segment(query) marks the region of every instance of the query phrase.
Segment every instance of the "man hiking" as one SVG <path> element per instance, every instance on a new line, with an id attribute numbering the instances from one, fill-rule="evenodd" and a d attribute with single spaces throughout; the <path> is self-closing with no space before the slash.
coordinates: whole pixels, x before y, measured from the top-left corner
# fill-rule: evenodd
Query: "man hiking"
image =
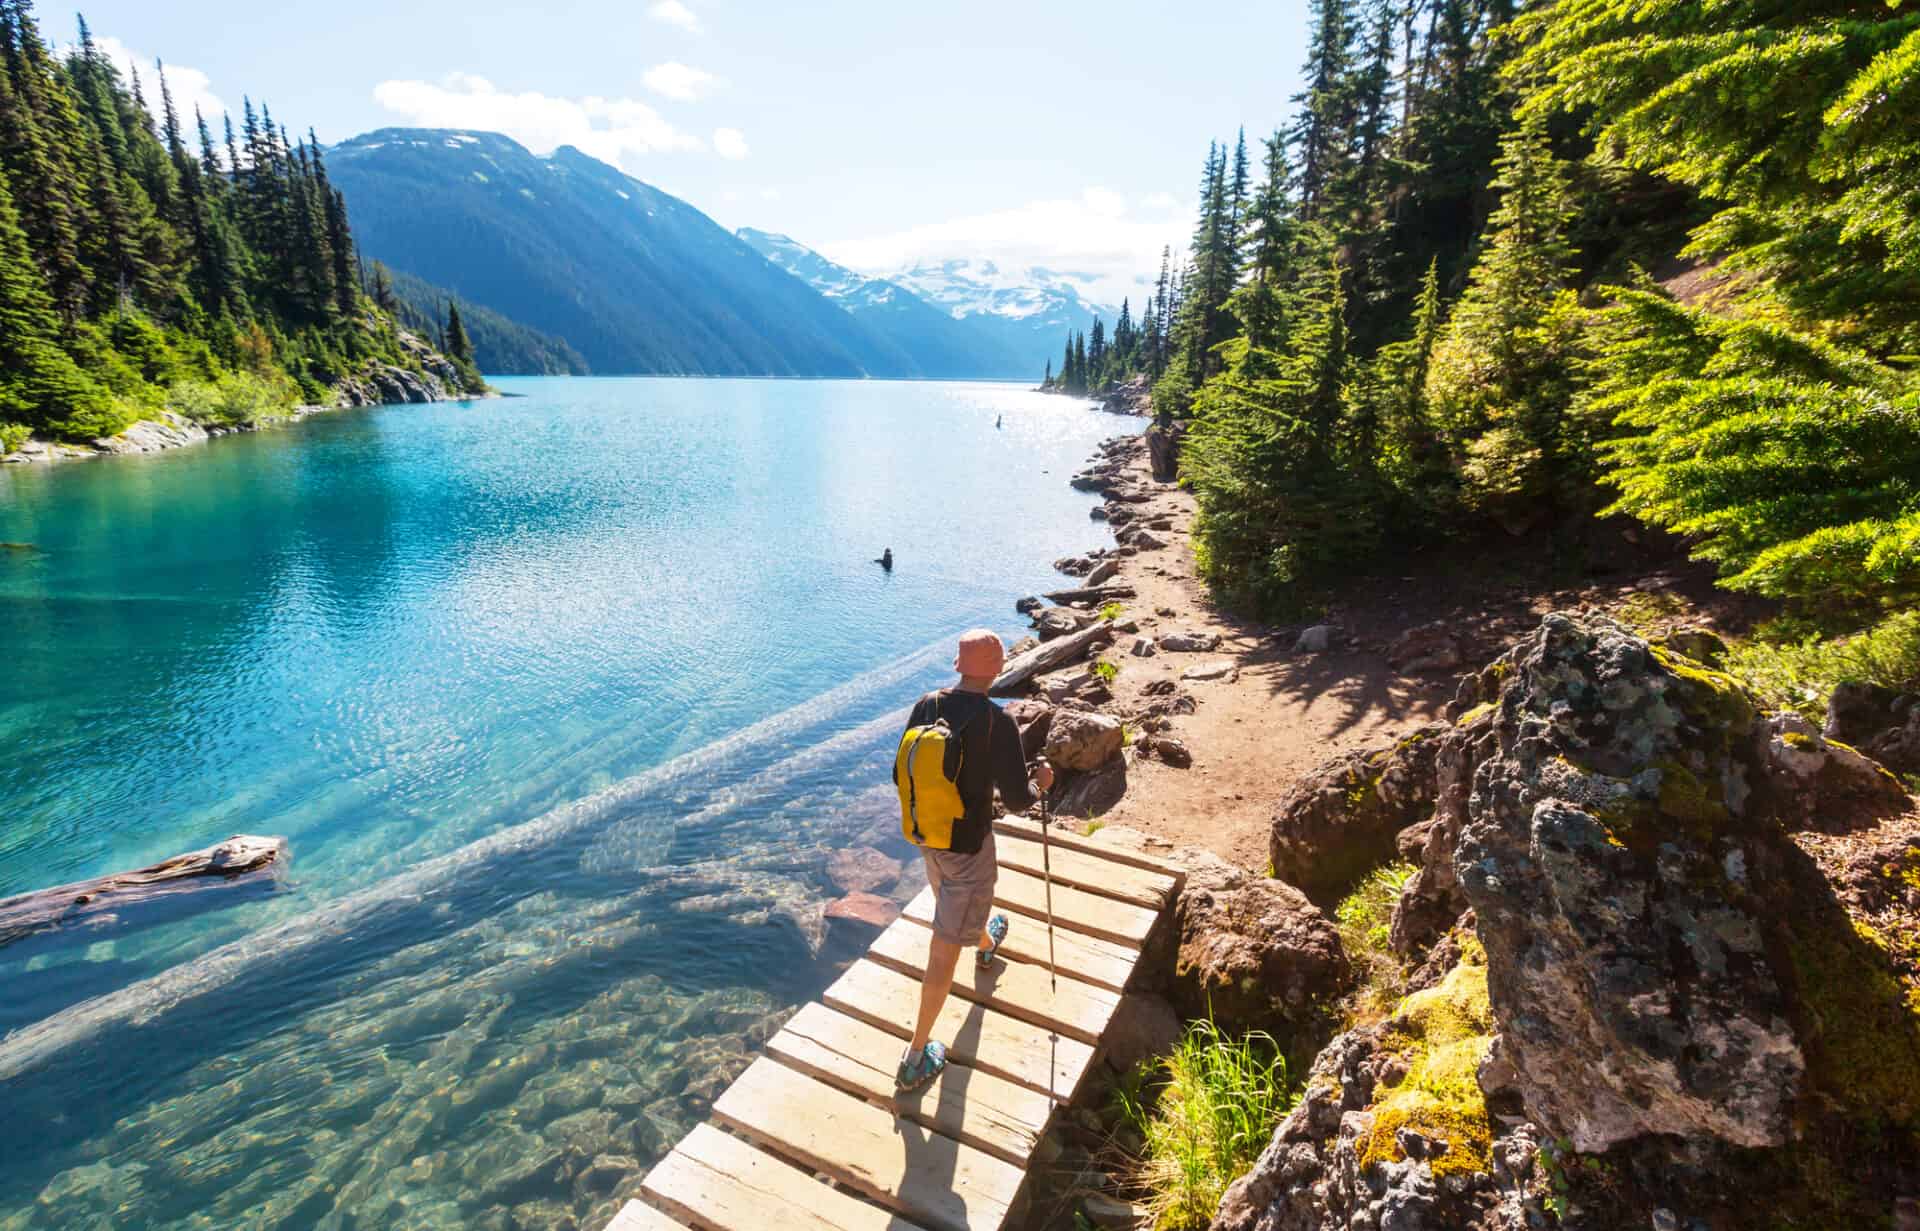
<path id="1" fill-rule="evenodd" d="M 995 787 L 1008 810 L 1023 811 L 1052 786 L 1053 772 L 1043 759 L 1036 762 L 1030 779 L 1017 727 L 987 695 L 1005 660 L 999 636 L 983 628 L 962 634 L 954 667 L 960 676 L 957 686 L 928 693 L 912 708 L 893 772 L 902 800 L 904 833 L 921 848 L 934 898 L 933 929 L 912 1041 L 899 1065 L 895 1081 L 903 1093 L 922 1089 L 937 1078 L 946 1065 L 945 1045 L 929 1037 L 950 990 L 962 948 L 974 946 L 979 967 L 991 967 L 1010 927 L 1006 915 L 991 911 L 997 871 L 992 823 Z"/>

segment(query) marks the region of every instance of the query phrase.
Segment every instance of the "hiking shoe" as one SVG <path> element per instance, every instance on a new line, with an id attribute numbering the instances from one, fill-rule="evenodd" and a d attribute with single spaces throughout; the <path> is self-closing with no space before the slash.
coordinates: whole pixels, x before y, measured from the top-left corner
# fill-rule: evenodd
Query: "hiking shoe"
<path id="1" fill-rule="evenodd" d="M 937 1078 L 946 1066 L 946 1050 L 943 1044 L 937 1041 L 929 1041 L 922 1051 L 921 1059 L 917 1065 L 911 1065 L 903 1056 L 896 1073 L 896 1085 L 899 1093 L 909 1093 L 923 1089 Z"/>
<path id="2" fill-rule="evenodd" d="M 991 967 L 996 959 L 998 950 L 1007 935 L 1010 925 L 1007 916 L 1003 913 L 996 913 L 991 917 L 986 926 L 985 931 L 991 942 L 990 948 L 982 949 L 976 948 L 976 958 L 977 966 L 983 969 Z"/>

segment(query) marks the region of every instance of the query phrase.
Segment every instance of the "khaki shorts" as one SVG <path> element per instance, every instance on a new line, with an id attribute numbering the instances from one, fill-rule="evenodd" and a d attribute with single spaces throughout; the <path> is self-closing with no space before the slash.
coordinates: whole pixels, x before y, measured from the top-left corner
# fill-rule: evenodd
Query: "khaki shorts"
<path id="1" fill-rule="evenodd" d="M 938 938 L 963 946 L 978 945 L 991 913 L 997 870 L 994 838 L 989 832 L 978 852 L 968 854 L 922 848 L 928 879 L 935 893 L 933 931 Z"/>

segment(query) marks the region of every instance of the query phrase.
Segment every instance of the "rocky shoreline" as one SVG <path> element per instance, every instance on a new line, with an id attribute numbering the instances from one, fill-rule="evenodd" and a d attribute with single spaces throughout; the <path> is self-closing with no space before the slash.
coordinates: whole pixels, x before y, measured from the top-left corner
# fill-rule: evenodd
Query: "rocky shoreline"
<path id="1" fill-rule="evenodd" d="M 0 464 L 25 464 L 155 452 L 201 444 L 215 437 L 264 430 L 332 410 L 394 404 L 417 404 L 499 397 L 497 392 L 474 394 L 460 392 L 459 373 L 443 358 L 420 343 L 412 348 L 420 370 L 391 365 L 374 365 L 365 372 L 336 383 L 332 405 L 303 404 L 292 407 L 286 418 L 240 424 L 204 425 L 170 411 L 162 411 L 157 418 L 138 421 L 116 436 L 97 438 L 83 445 L 31 437 L 16 451 L 0 455 Z"/>
<path id="2" fill-rule="evenodd" d="M 1138 847 L 1190 870 L 1172 925 L 1117 1018 L 1108 1058 L 1116 1080 L 1137 1060 L 1167 1051 L 1186 1022 L 1208 1016 L 1225 1031 L 1272 1033 L 1305 1075 L 1302 1097 L 1251 1170 L 1225 1190 L 1213 1231 L 1708 1229 L 1851 1225 L 1920 1230 L 1920 819 L 1903 784 L 1856 743 L 1904 768 L 1920 705 L 1843 689 L 1823 730 L 1792 714 L 1767 714 L 1718 666 L 1726 646 L 1706 627 L 1673 626 L 1648 638 L 1592 609 L 1554 612 L 1478 670 L 1480 649 L 1446 626 L 1411 626 L 1383 650 L 1403 674 L 1458 679 L 1446 708 L 1292 776 L 1259 835 L 1267 869 L 1179 840 L 1172 814 L 1195 792 L 1164 775 L 1200 775 L 1222 751 L 1189 731 L 1202 708 L 1226 703 L 1248 654 L 1234 651 L 1191 605 L 1138 606 L 1188 531 L 1141 435 L 1108 441 L 1073 485 L 1106 498 L 1091 515 L 1114 529 L 1113 544 L 1056 563 L 1080 584 L 1017 604 L 1035 626 L 1012 663 L 1042 663 L 1005 691 L 1026 745 L 1063 769 L 1055 816 L 1089 821 L 1093 839 Z M 1127 1131 L 1092 1088 L 1060 1123 L 1059 1154 L 1026 1226 L 1147 1226 L 1151 1193 L 1133 1187 L 1114 1150 Z M 1294 660 L 1359 648 L 1336 622 L 1285 632 Z M 1384 884 L 1376 926 L 1348 927 L 1349 895 Z"/>

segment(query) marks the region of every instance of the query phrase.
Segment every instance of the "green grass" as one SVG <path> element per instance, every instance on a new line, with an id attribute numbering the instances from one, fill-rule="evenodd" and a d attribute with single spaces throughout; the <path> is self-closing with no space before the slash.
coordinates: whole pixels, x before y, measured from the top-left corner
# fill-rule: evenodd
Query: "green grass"
<path id="1" fill-rule="evenodd" d="M 1106 660 L 1102 660 L 1092 664 L 1092 673 L 1104 683 L 1111 685 L 1117 677 L 1120 669 L 1118 664 Z"/>
<path id="2" fill-rule="evenodd" d="M 1105 604 L 1098 609 L 1098 614 L 1101 619 L 1108 621 L 1118 620 L 1125 610 L 1124 605 L 1116 600 Z"/>
<path id="3" fill-rule="evenodd" d="M 1157 1068 L 1162 1080 L 1121 1083 L 1115 1090 L 1123 1117 L 1145 1141 L 1131 1178 L 1144 1193 L 1158 1231 L 1193 1231 L 1211 1223 L 1226 1185 L 1249 1170 L 1298 1096 L 1276 1042 L 1259 1031 L 1239 1039 L 1226 1038 L 1210 1020 L 1192 1022 L 1172 1053 Z"/>
<path id="4" fill-rule="evenodd" d="M 1834 688 L 1843 681 L 1860 681 L 1897 690 L 1911 690 L 1920 679 L 1920 612 L 1904 611 L 1890 616 L 1874 627 L 1851 636 L 1824 640 L 1815 635 L 1805 635 L 1796 640 L 1770 640 L 1764 635 L 1731 648 L 1724 669 L 1757 694 L 1768 707 L 1795 709 L 1818 723 L 1824 716 L 1825 706 Z"/>
<path id="5" fill-rule="evenodd" d="M 1392 914 L 1406 884 L 1417 869 L 1410 862 L 1395 862 L 1374 870 L 1336 907 L 1335 918 L 1347 955 L 1359 978 L 1357 989 L 1348 1000 L 1347 1012 L 1352 1024 L 1384 1018 L 1404 992 L 1404 965 L 1388 946 Z"/>

